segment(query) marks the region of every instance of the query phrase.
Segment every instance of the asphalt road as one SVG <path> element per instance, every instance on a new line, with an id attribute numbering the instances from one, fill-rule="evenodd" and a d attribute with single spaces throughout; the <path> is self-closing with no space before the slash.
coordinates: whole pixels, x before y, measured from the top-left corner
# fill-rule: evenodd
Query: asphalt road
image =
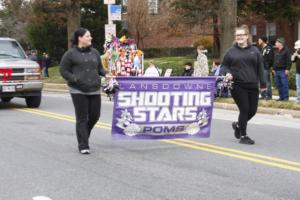
<path id="1" fill-rule="evenodd" d="M 80 155 L 77 150 L 77 146 L 75 134 L 74 113 L 72 103 L 68 94 L 52 93 L 44 93 L 41 109 L 26 109 L 24 99 L 13 99 L 11 103 L 6 104 L 0 103 L 0 200 L 42 200 L 42 196 L 47 197 L 52 200 L 81 200 L 124 199 L 132 200 L 155 199 L 240 200 L 283 200 L 300 199 L 300 119 L 294 119 L 287 116 L 277 116 L 257 114 L 248 126 L 249 134 L 257 143 L 253 146 L 242 145 L 234 138 L 230 123 L 237 118 L 237 112 L 214 109 L 211 137 L 207 139 L 147 140 L 115 140 L 111 138 L 110 129 L 112 114 L 112 103 L 103 98 L 101 119 L 93 131 L 90 141 L 92 154 L 88 155 Z"/>

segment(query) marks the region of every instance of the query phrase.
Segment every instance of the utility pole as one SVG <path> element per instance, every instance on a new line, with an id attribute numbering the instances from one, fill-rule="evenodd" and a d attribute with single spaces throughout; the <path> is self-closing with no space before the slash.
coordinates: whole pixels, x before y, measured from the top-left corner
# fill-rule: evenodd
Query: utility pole
<path id="1" fill-rule="evenodd" d="M 108 14 L 108 22 L 109 23 L 105 24 L 105 36 L 109 34 L 111 34 L 115 36 L 116 36 L 116 24 L 113 24 L 113 21 L 111 15 L 111 5 L 114 4 L 115 4 L 115 0 L 104 0 L 104 4 L 107 4 Z"/>

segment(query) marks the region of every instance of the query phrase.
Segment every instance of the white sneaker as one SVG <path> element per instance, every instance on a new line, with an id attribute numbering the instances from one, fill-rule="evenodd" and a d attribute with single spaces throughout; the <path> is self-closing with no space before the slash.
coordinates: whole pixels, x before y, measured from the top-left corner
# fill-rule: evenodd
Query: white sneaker
<path id="1" fill-rule="evenodd" d="M 79 153 L 84 154 L 90 154 L 90 150 L 88 149 L 83 149 L 79 151 L 81 152 Z"/>

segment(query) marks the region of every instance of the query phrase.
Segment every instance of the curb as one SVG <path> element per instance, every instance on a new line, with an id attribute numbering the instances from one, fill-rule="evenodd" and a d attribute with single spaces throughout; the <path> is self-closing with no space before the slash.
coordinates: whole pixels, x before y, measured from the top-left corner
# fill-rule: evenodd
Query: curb
<path id="1" fill-rule="evenodd" d="M 283 109 L 264 107 L 258 107 L 258 108 L 257 112 L 260 113 L 278 115 L 283 115 L 292 117 L 296 118 L 300 118 L 300 111 L 294 110 Z M 44 86 L 43 91 L 56 92 L 66 93 L 68 92 L 68 88 L 66 84 L 46 83 L 44 83 Z M 238 110 L 237 106 L 235 104 L 225 103 L 214 102 L 214 108 L 216 108 L 228 110 Z"/>
<path id="2" fill-rule="evenodd" d="M 282 116 L 282 115 L 296 118 L 300 118 L 300 111 L 276 108 L 263 107 L 259 106 L 261 107 L 258 107 L 257 113 L 270 114 L 274 115 L 278 115 Z M 238 111 L 238 109 L 236 105 L 235 104 L 225 103 L 221 103 L 215 102 L 214 104 L 214 108 L 217 108 L 229 110 L 233 110 Z"/>

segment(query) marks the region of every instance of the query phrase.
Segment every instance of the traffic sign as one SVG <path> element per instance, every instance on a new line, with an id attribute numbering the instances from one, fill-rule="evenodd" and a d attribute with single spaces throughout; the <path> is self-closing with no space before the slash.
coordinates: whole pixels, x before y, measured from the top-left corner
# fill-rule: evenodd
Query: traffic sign
<path id="1" fill-rule="evenodd" d="M 121 5 L 111 5 L 110 8 L 110 20 L 114 21 L 117 20 L 121 20 L 121 13 L 122 9 Z"/>

